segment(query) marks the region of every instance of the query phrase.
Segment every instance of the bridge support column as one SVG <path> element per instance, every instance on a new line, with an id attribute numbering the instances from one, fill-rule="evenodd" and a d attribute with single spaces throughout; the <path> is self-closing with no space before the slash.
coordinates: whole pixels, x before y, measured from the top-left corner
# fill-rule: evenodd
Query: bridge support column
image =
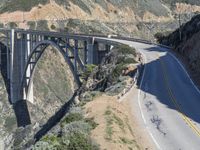
<path id="1" fill-rule="evenodd" d="M 26 51 L 26 47 L 25 45 L 26 41 L 24 42 L 23 38 L 18 39 L 17 32 L 16 34 L 15 30 L 12 30 L 11 37 L 11 42 L 10 61 L 10 100 L 13 105 L 13 109 L 14 109 L 17 121 L 18 126 L 25 126 L 30 124 L 31 123 L 29 114 L 26 102 L 23 98 L 23 92 L 21 92 L 21 88 L 20 90 L 22 76 L 25 63 L 25 59 L 24 55 L 25 55 L 24 51 Z"/>
<path id="2" fill-rule="evenodd" d="M 24 69 L 29 55 L 30 55 L 31 49 L 31 38 L 29 34 L 27 36 L 21 35 L 21 36 L 18 40 L 17 34 L 12 29 L 11 40 L 11 44 L 10 71 L 10 99 L 12 103 L 16 103 L 18 101 L 23 99 L 26 100 L 31 101 L 29 102 L 33 103 L 33 83 L 31 80 L 29 87 L 30 88 L 28 93 L 24 92 L 21 92 L 19 87 L 21 87 L 21 82 L 23 78 Z M 27 70 L 27 77 L 30 77 L 31 73 L 31 66 L 29 66 Z"/>
<path id="3" fill-rule="evenodd" d="M 74 40 L 74 71 L 77 72 L 78 68 L 77 67 L 79 66 L 77 66 L 78 52 L 78 40 Z"/>
<path id="4" fill-rule="evenodd" d="M 87 64 L 87 56 L 88 52 L 87 41 L 84 41 L 84 65 Z"/>
<path id="5" fill-rule="evenodd" d="M 19 68 L 18 70 L 17 60 L 15 59 L 15 55 L 17 54 L 15 50 L 17 48 L 16 43 L 17 43 L 16 38 L 17 37 L 14 29 L 12 30 L 11 31 L 11 39 L 10 44 L 11 42 L 10 56 L 10 60 L 9 58 L 10 62 L 10 99 L 11 103 L 15 103 L 18 99 L 18 95 L 17 93 L 18 91 L 18 89 L 16 89 L 16 85 L 17 83 L 15 82 L 19 81 L 18 75 L 19 74 L 14 72 L 17 71 L 18 73 Z M 15 90 L 16 90 L 17 90 L 16 92 Z M 18 84 L 19 86 L 19 83 Z"/>
<path id="6" fill-rule="evenodd" d="M 33 92 L 33 81 L 31 80 L 28 89 L 29 87 L 28 94 L 24 88 L 23 92 L 23 99 L 25 99 L 32 103 L 34 103 Z M 32 44 L 30 44 L 34 41 L 32 41 L 33 37 L 29 34 L 27 34 L 27 36 L 25 40 L 27 41 L 24 43 L 28 44 L 26 45 L 27 49 L 25 49 L 26 51 L 26 59 L 27 59 L 31 52 Z M 29 77 L 31 76 L 31 68 L 33 64 L 32 64 L 28 66 L 27 71 L 26 77 Z M 27 80 L 30 80 L 30 78 L 27 78 L 26 81 L 24 82 L 28 82 Z M 28 60 L 27 60 L 26 60 L 27 63 Z"/>
<path id="7" fill-rule="evenodd" d="M 98 58 L 99 58 L 98 54 L 99 56 L 99 49 L 98 51 L 99 45 L 98 47 L 98 42 L 92 40 L 92 41 L 89 42 L 87 46 L 88 51 L 87 56 L 88 60 L 87 58 L 87 64 L 98 64 L 99 60 Z"/>

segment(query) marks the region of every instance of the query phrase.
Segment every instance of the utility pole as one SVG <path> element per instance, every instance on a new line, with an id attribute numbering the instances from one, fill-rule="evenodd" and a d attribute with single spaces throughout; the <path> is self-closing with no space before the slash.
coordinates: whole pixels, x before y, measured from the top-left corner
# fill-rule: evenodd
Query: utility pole
<path id="1" fill-rule="evenodd" d="M 179 36 L 181 42 L 182 39 L 181 26 L 181 14 L 179 12 L 178 16 L 179 22 Z"/>
<path id="2" fill-rule="evenodd" d="M 181 27 L 181 14 L 180 1 L 178 5 L 177 3 L 176 6 L 177 11 L 175 15 L 175 19 L 178 19 L 179 35 L 180 42 L 182 40 L 182 36 Z"/>

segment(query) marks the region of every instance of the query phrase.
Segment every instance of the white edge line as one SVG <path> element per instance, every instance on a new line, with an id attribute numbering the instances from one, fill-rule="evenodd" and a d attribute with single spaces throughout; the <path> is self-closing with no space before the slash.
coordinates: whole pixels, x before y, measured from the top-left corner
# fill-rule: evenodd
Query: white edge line
<path id="1" fill-rule="evenodd" d="M 195 88 L 198 93 L 200 94 L 200 90 L 198 88 L 194 83 L 190 76 L 183 65 L 178 59 L 179 58 L 175 58 L 177 57 L 175 56 L 170 52 L 168 50 L 169 55 L 171 55 L 178 63 L 186 74 L 189 79 L 191 83 Z"/>
<path id="2" fill-rule="evenodd" d="M 159 144 L 157 142 L 155 138 L 148 127 L 147 128 L 147 123 L 143 113 L 142 110 L 140 99 L 141 92 L 141 88 L 143 83 L 144 77 L 146 70 L 146 68 L 144 64 L 144 68 L 141 81 L 139 87 L 138 97 L 138 101 L 140 112 L 146 128 L 153 141 L 158 149 L 161 150 L 161 148 Z M 143 57 L 145 61 L 145 64 L 147 62 L 146 59 L 147 61 L 145 54 L 140 51 L 143 56 Z"/>

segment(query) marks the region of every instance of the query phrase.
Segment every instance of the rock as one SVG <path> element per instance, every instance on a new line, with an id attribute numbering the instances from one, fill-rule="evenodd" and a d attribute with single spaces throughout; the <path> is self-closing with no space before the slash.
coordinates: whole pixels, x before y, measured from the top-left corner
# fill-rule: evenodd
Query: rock
<path id="1" fill-rule="evenodd" d="M 79 96 L 76 96 L 74 100 L 74 101 L 76 105 L 80 103 Z"/>

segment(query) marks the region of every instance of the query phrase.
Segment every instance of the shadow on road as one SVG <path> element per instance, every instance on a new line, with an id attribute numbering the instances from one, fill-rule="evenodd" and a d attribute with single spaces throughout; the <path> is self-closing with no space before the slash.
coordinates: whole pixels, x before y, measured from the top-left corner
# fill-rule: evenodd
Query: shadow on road
<path id="1" fill-rule="evenodd" d="M 141 82 L 142 78 L 141 76 L 138 83 L 138 88 L 145 93 L 145 97 L 141 97 L 140 101 L 141 100 L 147 99 L 145 106 L 148 107 L 147 110 L 151 111 L 150 105 L 152 101 L 148 100 L 148 95 L 151 95 L 155 97 L 159 102 L 163 104 L 170 109 L 172 109 L 180 112 L 185 114 L 188 118 L 196 122 L 200 123 L 200 108 L 199 110 L 200 102 L 200 95 L 191 83 L 189 79 L 186 74 L 181 67 L 173 57 L 168 54 L 170 53 L 166 53 L 159 58 L 146 64 L 145 66 L 145 70 L 144 79 L 141 87 L 139 86 Z M 155 46 L 153 47 L 144 49 L 148 52 L 167 52 L 162 50 L 160 47 Z M 175 104 L 172 99 L 176 101 L 176 104 Z M 144 73 L 144 66 L 142 72 Z M 171 96 L 170 92 L 172 93 L 173 97 Z M 177 104 L 179 108 L 175 105 Z M 164 70 L 163 67 L 163 63 L 164 65 Z M 163 50 L 165 49 L 164 47 Z"/>

